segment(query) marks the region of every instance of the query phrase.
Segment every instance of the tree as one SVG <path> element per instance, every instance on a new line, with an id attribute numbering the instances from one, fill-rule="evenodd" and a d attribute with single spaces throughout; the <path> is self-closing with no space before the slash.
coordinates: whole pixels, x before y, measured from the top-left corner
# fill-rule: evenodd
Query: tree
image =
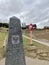
<path id="1" fill-rule="evenodd" d="M 0 27 L 2 27 L 2 25 L 4 24 L 0 23 Z"/>

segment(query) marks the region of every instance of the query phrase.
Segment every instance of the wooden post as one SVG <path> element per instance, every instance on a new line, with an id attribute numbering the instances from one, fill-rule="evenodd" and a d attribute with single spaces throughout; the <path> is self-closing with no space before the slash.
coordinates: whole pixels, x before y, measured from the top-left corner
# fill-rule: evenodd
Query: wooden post
<path id="1" fill-rule="evenodd" d="M 30 45 L 32 45 L 32 35 L 33 25 L 31 23 L 29 26 L 30 35 L 29 33 L 30 39 Z"/>

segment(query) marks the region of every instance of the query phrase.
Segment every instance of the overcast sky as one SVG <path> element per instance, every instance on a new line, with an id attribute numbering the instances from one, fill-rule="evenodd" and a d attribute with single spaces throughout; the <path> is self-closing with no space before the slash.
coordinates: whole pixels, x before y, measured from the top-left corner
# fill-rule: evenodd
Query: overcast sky
<path id="1" fill-rule="evenodd" d="M 37 26 L 41 28 L 42 27 L 47 25 L 48 27 L 49 25 L 49 0 L 0 0 L 0 23 L 1 21 L 4 22 L 8 22 L 8 18 L 11 16 L 15 16 L 14 15 L 21 19 L 21 22 L 26 22 L 26 24 L 33 23 L 33 24 L 37 24 Z"/>

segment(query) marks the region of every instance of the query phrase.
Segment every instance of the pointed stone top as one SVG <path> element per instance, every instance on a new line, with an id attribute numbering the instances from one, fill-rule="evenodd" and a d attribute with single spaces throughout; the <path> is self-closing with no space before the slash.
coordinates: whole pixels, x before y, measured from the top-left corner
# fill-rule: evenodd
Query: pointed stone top
<path id="1" fill-rule="evenodd" d="M 20 19 L 15 16 L 13 16 L 9 18 L 20 20 Z"/>

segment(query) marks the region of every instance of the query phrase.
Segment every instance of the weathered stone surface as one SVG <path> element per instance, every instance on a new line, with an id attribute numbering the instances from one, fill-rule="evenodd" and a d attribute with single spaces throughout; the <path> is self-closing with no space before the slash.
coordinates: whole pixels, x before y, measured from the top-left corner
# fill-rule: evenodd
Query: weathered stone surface
<path id="1" fill-rule="evenodd" d="M 11 17 L 10 19 L 9 28 L 9 34 L 8 38 L 7 51 L 6 50 L 7 54 L 6 52 L 6 58 L 5 65 L 26 65 L 25 61 L 24 52 L 23 45 L 22 34 L 21 29 L 20 20 L 19 19 L 15 17 Z"/>

